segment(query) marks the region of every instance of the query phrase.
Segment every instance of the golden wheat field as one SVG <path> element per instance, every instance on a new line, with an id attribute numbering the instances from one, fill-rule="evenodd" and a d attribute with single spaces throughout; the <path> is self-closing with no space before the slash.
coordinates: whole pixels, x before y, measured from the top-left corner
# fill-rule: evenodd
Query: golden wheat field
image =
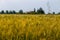
<path id="1" fill-rule="evenodd" d="M 0 40 L 60 40 L 60 15 L 49 15 L 51 14 L 47 15 L 27 15 L 13 14 L 0 14 Z"/>

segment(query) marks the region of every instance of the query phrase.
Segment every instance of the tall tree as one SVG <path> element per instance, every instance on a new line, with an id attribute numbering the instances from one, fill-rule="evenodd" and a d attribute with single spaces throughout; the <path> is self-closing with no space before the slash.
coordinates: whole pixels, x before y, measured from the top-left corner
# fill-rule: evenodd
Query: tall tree
<path id="1" fill-rule="evenodd" d="M 9 13 L 7 9 L 6 11 L 7 15 Z"/>
<path id="2" fill-rule="evenodd" d="M 21 9 L 20 11 L 19 9 L 19 13 L 23 14 L 23 10 Z"/>
<path id="3" fill-rule="evenodd" d="M 38 14 L 45 14 L 44 10 L 41 8 L 40 7 L 37 11 Z"/>
<path id="4" fill-rule="evenodd" d="M 57 13 L 60 14 L 60 12 Z"/>
<path id="5" fill-rule="evenodd" d="M 34 7 L 34 12 L 36 12 L 36 9 Z"/>
<path id="6" fill-rule="evenodd" d="M 52 13 L 55 14 L 55 12 Z"/>
<path id="7" fill-rule="evenodd" d="M 17 11 L 13 10 L 13 14 L 16 14 L 16 12 Z"/>
<path id="8" fill-rule="evenodd" d="M 11 11 L 9 11 L 9 14 L 13 14 L 13 12 Z"/>
<path id="9" fill-rule="evenodd" d="M 4 14 L 5 13 L 3 9 L 1 12 L 1 14 Z"/>

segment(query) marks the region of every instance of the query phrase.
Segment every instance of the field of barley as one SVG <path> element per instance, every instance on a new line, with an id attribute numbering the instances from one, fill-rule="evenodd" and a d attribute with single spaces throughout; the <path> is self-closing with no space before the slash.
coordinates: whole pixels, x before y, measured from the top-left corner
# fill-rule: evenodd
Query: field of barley
<path id="1" fill-rule="evenodd" d="M 14 14 L 0 14 L 0 40 L 60 40 L 60 15 L 52 15 L 54 14 L 50 15 L 51 14 L 47 15 L 40 15 L 42 14 L 38 15 L 28 15 Z"/>

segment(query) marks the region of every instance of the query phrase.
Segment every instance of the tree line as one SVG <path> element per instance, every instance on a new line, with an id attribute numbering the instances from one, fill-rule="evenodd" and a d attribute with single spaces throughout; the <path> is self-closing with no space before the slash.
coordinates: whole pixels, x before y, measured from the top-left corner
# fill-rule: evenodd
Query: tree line
<path id="1" fill-rule="evenodd" d="M 45 14 L 45 11 L 41 8 L 37 9 L 36 11 L 35 7 L 33 11 L 31 11 L 24 13 L 22 9 L 20 10 L 19 11 L 19 12 L 14 11 L 16 10 L 10 11 L 6 10 L 4 13 L 4 10 L 0 11 L 0 14 Z M 55 12 L 51 13 L 47 13 L 50 14 L 55 14 Z M 60 12 L 58 13 L 59 15 L 60 13 Z"/>

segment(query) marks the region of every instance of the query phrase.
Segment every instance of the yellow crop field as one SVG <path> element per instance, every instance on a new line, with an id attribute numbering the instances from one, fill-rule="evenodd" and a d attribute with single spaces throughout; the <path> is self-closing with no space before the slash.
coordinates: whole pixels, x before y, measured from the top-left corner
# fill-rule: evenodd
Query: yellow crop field
<path id="1" fill-rule="evenodd" d="M 60 15 L 49 15 L 51 14 L 47 15 L 42 14 L 44 15 L 26 15 L 28 14 L 25 15 L 21 14 L 23 15 L 19 14 L 0 14 L 0 40 L 60 40 Z"/>

